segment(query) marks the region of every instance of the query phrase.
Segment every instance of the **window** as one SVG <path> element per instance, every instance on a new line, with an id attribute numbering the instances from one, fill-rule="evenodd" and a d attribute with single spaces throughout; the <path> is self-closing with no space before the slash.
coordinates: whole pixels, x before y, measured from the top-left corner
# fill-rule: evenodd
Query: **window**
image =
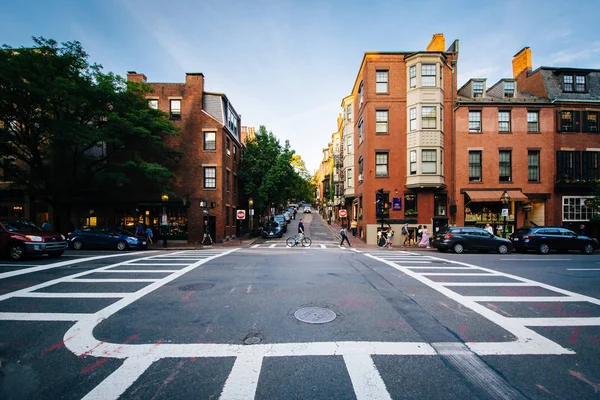
<path id="1" fill-rule="evenodd" d="M 363 119 L 361 118 L 358 125 L 358 138 L 359 144 L 363 142 Z"/>
<path id="2" fill-rule="evenodd" d="M 482 182 L 482 151 L 469 151 L 469 182 Z"/>
<path id="3" fill-rule="evenodd" d="M 416 215 L 418 212 L 417 204 L 418 205 L 417 199 L 417 195 L 415 194 L 407 194 L 404 198 L 404 202 L 405 210 L 404 212 L 405 216 L 410 215 Z"/>
<path id="4" fill-rule="evenodd" d="M 563 75 L 563 92 L 586 92 L 586 76 L 582 75 Z"/>
<path id="5" fill-rule="evenodd" d="M 557 111 L 557 132 L 580 132 L 580 116 L 581 112 L 577 111 Z"/>
<path id="6" fill-rule="evenodd" d="M 346 137 L 347 147 L 347 154 L 353 154 L 352 145 L 353 147 L 353 138 L 352 136 L 348 136 Z"/>
<path id="7" fill-rule="evenodd" d="M 557 163 L 557 170 L 556 179 L 559 181 L 573 180 L 580 179 L 580 154 L 582 154 L 578 151 L 557 151 L 556 161 Z"/>
<path id="8" fill-rule="evenodd" d="M 387 177 L 388 175 L 388 153 L 376 153 L 376 177 Z"/>
<path id="9" fill-rule="evenodd" d="M 228 206 L 226 206 L 226 213 L 225 211 L 226 217 L 226 226 L 229 226 L 230 224 L 230 207 Z"/>
<path id="10" fill-rule="evenodd" d="M 473 81 L 472 86 L 473 97 L 477 98 L 478 97 L 483 97 L 483 81 Z"/>
<path id="11" fill-rule="evenodd" d="M 416 65 L 414 65 L 409 68 L 409 76 L 410 76 L 409 80 L 410 84 L 410 88 L 412 88 L 416 87 Z"/>
<path id="12" fill-rule="evenodd" d="M 410 151 L 410 173 L 411 175 L 415 175 L 417 172 L 417 153 L 415 150 L 411 150 L 413 151 Z"/>
<path id="13" fill-rule="evenodd" d="M 229 137 L 226 137 L 226 152 L 227 156 L 230 156 L 231 155 L 230 148 L 230 141 Z"/>
<path id="14" fill-rule="evenodd" d="M 527 126 L 528 132 L 532 133 L 539 132 L 539 112 L 537 111 L 528 111 L 527 114 Z"/>
<path id="15" fill-rule="evenodd" d="M 417 128 L 417 121 L 416 123 L 417 113 L 416 108 L 411 108 L 409 111 L 409 130 L 412 131 L 416 130 Z"/>
<path id="16" fill-rule="evenodd" d="M 434 216 L 444 216 L 446 215 L 447 203 L 447 195 L 443 194 L 438 194 L 434 195 Z"/>
<path id="17" fill-rule="evenodd" d="M 563 77 L 563 91 L 568 92 L 572 92 L 573 90 L 573 76 L 566 75 L 564 76 Z"/>
<path id="18" fill-rule="evenodd" d="M 234 174 L 233 185 L 233 190 L 234 194 L 237 194 L 238 192 L 238 182 L 237 175 Z"/>
<path id="19" fill-rule="evenodd" d="M 510 132 L 511 130 L 510 117 L 510 111 L 499 111 L 498 114 L 498 126 L 499 132 Z"/>
<path id="20" fill-rule="evenodd" d="M 352 188 L 353 186 L 353 170 L 350 168 L 348 168 L 347 171 L 347 181 L 346 183 L 348 188 Z"/>
<path id="21" fill-rule="evenodd" d="M 170 119 L 174 120 L 178 120 L 181 119 L 181 100 L 170 100 Z"/>
<path id="22" fill-rule="evenodd" d="M 226 191 L 229 192 L 230 190 L 230 177 L 231 173 L 228 169 L 226 172 Z"/>
<path id="23" fill-rule="evenodd" d="M 512 167 L 511 162 L 511 158 L 512 150 L 500 150 L 499 155 L 499 181 L 504 182 L 511 182 L 511 173 Z"/>
<path id="24" fill-rule="evenodd" d="M 364 179 L 363 174 L 363 167 L 364 165 L 362 156 L 361 156 L 358 161 L 358 182 L 359 184 L 363 182 Z"/>
<path id="25" fill-rule="evenodd" d="M 437 118 L 436 107 L 428 106 L 423 106 L 422 109 L 422 129 L 435 129 L 436 127 Z"/>
<path id="26" fill-rule="evenodd" d="M 507 98 L 514 98 L 515 96 L 515 82 L 513 81 L 504 81 L 504 97 Z"/>
<path id="27" fill-rule="evenodd" d="M 388 93 L 388 71 L 379 70 L 377 71 L 376 72 L 376 93 Z"/>
<path id="28" fill-rule="evenodd" d="M 377 110 L 376 113 L 376 133 L 388 133 L 388 111 L 386 110 Z"/>
<path id="29" fill-rule="evenodd" d="M 576 76 L 575 79 L 575 91 L 578 92 L 585 92 L 586 90 L 586 77 L 584 76 Z"/>
<path id="30" fill-rule="evenodd" d="M 158 99 L 150 99 L 149 98 L 148 103 L 149 108 L 153 109 L 158 110 Z"/>
<path id="31" fill-rule="evenodd" d="M 528 182 L 540 182 L 540 150 L 528 150 Z"/>
<path id="32" fill-rule="evenodd" d="M 595 180 L 600 178 L 600 173 L 599 169 L 600 165 L 600 152 L 594 151 L 582 151 L 582 173 L 583 179 L 588 180 Z"/>
<path id="33" fill-rule="evenodd" d="M 204 167 L 204 188 L 216 188 L 216 167 Z"/>
<path id="34" fill-rule="evenodd" d="M 359 107 L 362 106 L 363 102 L 363 82 L 361 81 L 358 92 L 359 92 Z"/>
<path id="35" fill-rule="evenodd" d="M 215 150 L 216 148 L 216 132 L 204 132 L 204 150 Z"/>
<path id="36" fill-rule="evenodd" d="M 235 112 L 230 106 L 227 111 L 227 126 L 232 133 L 237 137 L 238 135 L 238 117 Z"/>
<path id="37" fill-rule="evenodd" d="M 593 199 L 593 196 L 569 197 L 564 196 L 562 204 L 563 210 L 562 217 L 563 221 L 589 221 L 594 215 L 594 209 L 593 204 L 590 206 L 586 206 L 586 200 Z"/>
<path id="38" fill-rule="evenodd" d="M 596 112 L 587 111 L 584 115 L 584 127 L 583 131 L 589 133 L 598 133 L 598 120 L 599 114 L 600 113 Z"/>
<path id="39" fill-rule="evenodd" d="M 422 150 L 422 159 L 421 157 L 422 165 L 422 174 L 436 174 L 437 158 L 437 154 L 436 150 Z"/>
<path id="40" fill-rule="evenodd" d="M 352 104 L 351 104 L 347 106 L 346 111 L 347 121 L 351 122 L 352 120 Z"/>
<path id="41" fill-rule="evenodd" d="M 234 162 L 237 162 L 237 146 L 234 145 L 233 148 L 233 158 Z"/>
<path id="42" fill-rule="evenodd" d="M 436 87 L 436 64 L 421 64 L 421 76 L 422 74 L 421 83 L 421 87 Z"/>
<path id="43" fill-rule="evenodd" d="M 481 111 L 469 111 L 469 132 L 481 132 Z"/>

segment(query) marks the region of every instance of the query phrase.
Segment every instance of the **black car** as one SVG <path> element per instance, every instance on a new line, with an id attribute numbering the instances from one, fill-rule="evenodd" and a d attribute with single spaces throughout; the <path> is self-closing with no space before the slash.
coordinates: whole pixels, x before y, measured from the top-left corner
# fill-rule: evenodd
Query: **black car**
<path id="1" fill-rule="evenodd" d="M 119 228 L 101 227 L 84 227 L 69 234 L 68 239 L 69 246 L 75 250 L 90 249 L 115 249 L 121 251 L 129 249 L 147 249 L 147 238 L 141 236 L 137 236 L 130 232 Z"/>
<path id="2" fill-rule="evenodd" d="M 280 224 L 276 221 L 272 221 L 267 223 L 263 229 L 262 234 L 263 238 L 281 238 L 283 235 L 283 230 Z"/>
<path id="3" fill-rule="evenodd" d="M 434 236 L 432 240 L 432 246 L 442 252 L 444 252 L 450 249 L 459 254 L 466 250 L 491 251 L 496 251 L 502 255 L 513 250 L 513 245 L 510 240 L 493 235 L 484 229 L 473 227 L 450 227 L 439 231 Z"/>
<path id="4" fill-rule="evenodd" d="M 578 235 L 572 231 L 561 227 L 539 227 L 523 228 L 517 229 L 510 238 L 516 251 L 520 252 L 524 252 L 528 250 L 535 250 L 542 254 L 546 254 L 553 250 L 561 252 L 567 252 L 571 250 L 575 250 L 580 251 L 586 254 L 591 254 L 600 248 L 600 245 L 597 239 L 582 235 Z"/>

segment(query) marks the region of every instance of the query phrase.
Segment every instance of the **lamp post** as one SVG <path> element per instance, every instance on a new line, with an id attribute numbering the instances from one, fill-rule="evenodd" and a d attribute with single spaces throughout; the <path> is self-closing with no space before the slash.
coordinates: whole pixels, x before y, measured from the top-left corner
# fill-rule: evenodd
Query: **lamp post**
<path id="1" fill-rule="evenodd" d="M 510 201 L 510 197 L 508 194 L 507 190 L 505 189 L 500 199 L 503 205 L 502 213 L 503 217 L 503 237 L 506 238 L 506 235 L 508 231 L 506 223 L 507 223 L 508 210 L 508 206 Z"/>
<path id="2" fill-rule="evenodd" d="M 167 246 L 168 223 L 168 217 L 166 203 L 169 199 L 169 197 L 167 194 L 163 194 L 162 196 L 161 194 L 162 206 L 161 227 L 163 242 L 163 247 L 166 248 Z M 166 225 L 166 229 L 164 228 Z"/>
<path id="3" fill-rule="evenodd" d="M 250 236 L 254 235 L 253 234 L 253 213 L 254 215 L 253 205 L 254 203 L 252 198 L 250 198 L 248 203 L 249 205 L 249 218 L 250 232 Z"/>

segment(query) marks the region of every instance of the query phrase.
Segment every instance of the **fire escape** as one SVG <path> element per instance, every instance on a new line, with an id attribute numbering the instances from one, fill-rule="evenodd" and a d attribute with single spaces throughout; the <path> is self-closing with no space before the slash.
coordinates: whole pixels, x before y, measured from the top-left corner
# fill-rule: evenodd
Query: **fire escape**
<path id="1" fill-rule="evenodd" d="M 345 204 L 345 175 L 346 173 L 343 162 L 344 156 L 343 147 L 339 152 L 339 153 L 334 155 L 334 183 L 333 181 L 335 193 L 334 204 L 343 207 Z"/>

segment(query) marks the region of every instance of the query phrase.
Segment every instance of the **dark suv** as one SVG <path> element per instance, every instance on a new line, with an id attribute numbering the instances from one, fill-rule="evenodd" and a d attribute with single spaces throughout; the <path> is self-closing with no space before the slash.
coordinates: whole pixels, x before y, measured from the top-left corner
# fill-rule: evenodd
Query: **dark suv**
<path id="1" fill-rule="evenodd" d="M 572 250 L 580 251 L 586 254 L 591 254 L 596 250 L 600 248 L 600 245 L 597 239 L 582 235 L 578 235 L 572 231 L 561 227 L 533 227 L 529 228 L 521 228 L 516 230 L 510 238 L 517 252 L 524 252 L 528 250 L 535 250 L 542 254 L 546 254 L 553 250 L 565 252 Z"/>
<path id="2" fill-rule="evenodd" d="M 11 259 L 17 261 L 23 259 L 26 255 L 41 254 L 47 254 L 51 257 L 60 257 L 64 252 L 66 245 L 66 240 L 64 236 L 60 234 L 46 231 L 29 221 L 22 219 L 0 219 L 0 252 L 3 256 L 7 256 Z"/>
<path id="3" fill-rule="evenodd" d="M 450 249 L 459 254 L 466 250 L 491 251 L 496 251 L 501 254 L 505 254 L 513 249 L 512 243 L 507 239 L 501 238 L 490 233 L 484 229 L 473 227 L 450 227 L 441 230 L 435 234 L 432 240 L 432 246 L 438 249 L 439 251 L 444 252 Z"/>

